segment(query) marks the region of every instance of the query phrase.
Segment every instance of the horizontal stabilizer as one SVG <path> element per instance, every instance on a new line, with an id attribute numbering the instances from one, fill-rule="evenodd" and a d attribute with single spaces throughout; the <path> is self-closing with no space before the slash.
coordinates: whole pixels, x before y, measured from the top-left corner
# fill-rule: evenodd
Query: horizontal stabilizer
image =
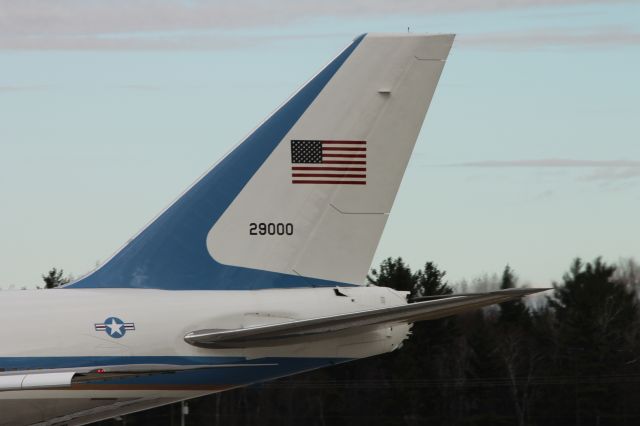
<path id="1" fill-rule="evenodd" d="M 444 299 L 425 301 L 398 306 L 367 310 L 344 314 L 301 320 L 269 325 L 227 330 L 214 329 L 193 331 L 185 336 L 185 341 L 195 346 L 209 348 L 237 348 L 286 345 L 303 341 L 310 336 L 327 335 L 340 332 L 358 331 L 363 327 L 377 326 L 387 324 L 410 323 L 425 320 L 432 320 L 473 310 L 486 306 L 511 300 L 539 292 L 549 290 L 545 288 L 533 288 L 531 289 L 508 289 L 484 293 L 448 297 Z"/>

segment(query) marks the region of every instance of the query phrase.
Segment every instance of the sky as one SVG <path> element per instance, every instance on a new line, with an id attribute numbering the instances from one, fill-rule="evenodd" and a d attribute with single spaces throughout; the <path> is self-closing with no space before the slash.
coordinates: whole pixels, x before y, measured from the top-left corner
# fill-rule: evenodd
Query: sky
<path id="1" fill-rule="evenodd" d="M 640 258 L 640 3 L 621 1 L 539 0 L 433 0 L 429 1 L 333 0 L 318 2 L 295 0 L 257 1 L 79 0 L 0 0 L 0 288 L 34 287 L 42 282 L 40 276 L 54 266 L 78 277 L 105 260 L 250 131 L 359 33 L 373 32 L 457 33 L 456 39 L 372 265 L 389 256 L 401 256 L 415 269 L 432 260 L 445 270 L 452 282 L 501 271 L 508 263 L 528 285 L 545 286 L 560 279 L 576 255 L 588 260 L 600 255 L 613 263 L 622 257 Z"/>

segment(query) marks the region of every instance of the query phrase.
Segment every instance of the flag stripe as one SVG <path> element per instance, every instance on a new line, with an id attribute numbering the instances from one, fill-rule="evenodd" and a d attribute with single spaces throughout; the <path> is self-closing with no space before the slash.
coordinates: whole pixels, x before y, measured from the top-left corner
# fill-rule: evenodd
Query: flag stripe
<path id="1" fill-rule="evenodd" d="M 366 154 L 326 154 L 322 153 L 323 157 L 334 157 L 353 158 L 366 158 Z"/>
<path id="2" fill-rule="evenodd" d="M 366 144 L 366 141 L 339 141 L 335 140 L 337 141 L 321 141 L 322 144 Z"/>
<path id="3" fill-rule="evenodd" d="M 310 171 L 354 171 L 363 172 L 367 169 L 363 167 L 310 167 L 298 166 L 294 166 L 291 170 Z"/>
<path id="4" fill-rule="evenodd" d="M 329 180 L 293 180 L 292 183 L 295 184 L 335 184 L 358 185 L 365 185 L 367 181 L 361 180 L 363 181 L 349 181 L 335 180 L 337 181 Z"/>
<path id="5" fill-rule="evenodd" d="M 366 151 L 366 147 L 322 147 L 323 152 L 324 151 Z"/>
<path id="6" fill-rule="evenodd" d="M 366 163 L 366 161 L 346 161 L 334 160 L 330 160 L 328 161 L 323 161 L 323 164 L 352 164 L 365 165 Z"/>
<path id="7" fill-rule="evenodd" d="M 366 174 L 333 174 L 327 173 L 329 174 L 317 173 L 293 173 L 292 176 L 295 177 L 338 177 L 343 178 L 341 177 L 358 178 L 366 178 Z"/>

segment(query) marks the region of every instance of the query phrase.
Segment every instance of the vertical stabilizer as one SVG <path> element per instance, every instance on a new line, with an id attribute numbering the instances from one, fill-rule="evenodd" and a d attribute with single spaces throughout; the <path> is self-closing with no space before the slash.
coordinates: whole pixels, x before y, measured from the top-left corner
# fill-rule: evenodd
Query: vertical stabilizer
<path id="1" fill-rule="evenodd" d="M 453 35 L 372 35 L 360 36 L 217 165 L 101 268 L 68 287 L 135 287 L 177 289 L 241 289 L 362 284 L 365 278 L 453 40 Z"/>

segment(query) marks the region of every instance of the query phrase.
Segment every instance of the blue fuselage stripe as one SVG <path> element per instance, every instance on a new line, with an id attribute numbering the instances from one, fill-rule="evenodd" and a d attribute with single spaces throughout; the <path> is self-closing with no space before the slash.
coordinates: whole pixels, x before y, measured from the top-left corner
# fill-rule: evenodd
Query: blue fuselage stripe
<path id="1" fill-rule="evenodd" d="M 103 384 L 116 387 L 120 385 L 147 385 L 151 386 L 170 385 L 198 385 L 221 386 L 232 385 L 236 386 L 250 384 L 349 361 L 349 358 L 306 358 L 278 357 L 247 360 L 241 357 L 186 357 L 164 356 L 126 357 L 108 357 L 0 357 L 0 372 L 9 373 L 13 370 L 31 370 L 35 373 L 42 369 L 68 369 L 84 367 L 99 367 L 124 365 L 164 364 L 184 366 L 201 365 L 221 366 L 229 364 L 234 366 L 217 367 L 174 372 L 170 374 L 153 374 L 131 378 L 98 380 L 90 382 L 96 384 Z"/>

